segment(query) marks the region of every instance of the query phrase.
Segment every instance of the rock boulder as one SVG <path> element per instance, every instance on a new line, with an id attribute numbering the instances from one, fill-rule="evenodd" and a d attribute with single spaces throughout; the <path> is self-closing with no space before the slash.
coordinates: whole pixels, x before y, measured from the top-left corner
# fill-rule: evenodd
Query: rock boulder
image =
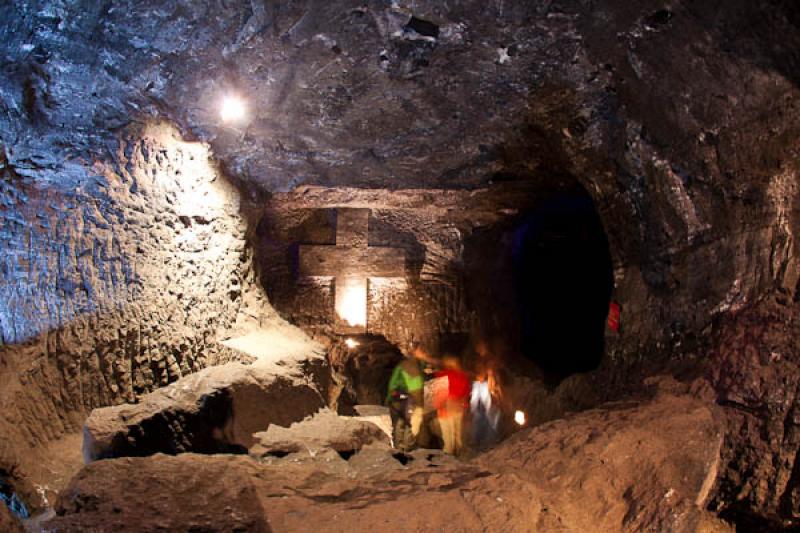
<path id="1" fill-rule="evenodd" d="M 323 393 L 324 383 L 322 368 L 325 364 L 324 356 L 310 344 L 305 353 L 288 351 L 280 358 L 258 357 L 252 365 L 232 363 L 204 369 L 143 397 L 139 403 L 114 406 L 94 410 L 85 423 L 83 451 L 86 463 L 103 458 L 130 456 L 145 456 L 160 452 L 170 454 L 189 452 L 211 453 L 220 452 L 243 452 L 254 443 L 252 435 L 274 424 L 287 426 L 315 412 L 324 405 Z"/>
<path id="2" fill-rule="evenodd" d="M 327 409 L 322 409 L 316 414 L 287 428 L 272 424 L 267 431 L 256 433 L 253 437 L 257 442 L 250 450 L 250 454 L 255 457 L 262 457 L 266 455 L 306 451 L 313 452 L 325 449 L 330 449 L 340 452 L 354 452 L 369 444 L 380 443 L 391 446 L 390 436 L 376 424 L 353 417 L 339 416 Z"/>
<path id="3" fill-rule="evenodd" d="M 724 532 L 732 529 L 703 510 L 716 480 L 723 429 L 714 404 L 687 393 L 686 388 L 669 380 L 657 383 L 652 396 L 606 406 L 522 431 L 475 461 L 461 462 L 436 450 L 417 450 L 409 454 L 398 453 L 383 445 L 367 444 L 347 460 L 329 448 L 313 454 L 303 451 L 279 457 L 185 454 L 116 459 L 88 464 L 60 496 L 56 518 L 45 524 L 45 531 L 126 531 L 203 528 L 207 530 L 292 531 L 369 531 L 380 525 L 383 530 L 532 532 L 536 531 L 623 531 Z M 298 435 L 318 425 L 333 426 L 332 413 L 326 412 L 287 431 Z"/>
<path id="4" fill-rule="evenodd" d="M 707 517 L 703 510 L 708 502 L 720 468 L 720 452 L 725 430 L 720 413 L 712 403 L 679 393 L 680 386 L 669 378 L 655 383 L 658 390 L 654 398 L 615 403 L 521 431 L 478 460 L 482 466 L 523 480 L 566 519 L 564 525 L 571 531 L 695 531 Z"/>

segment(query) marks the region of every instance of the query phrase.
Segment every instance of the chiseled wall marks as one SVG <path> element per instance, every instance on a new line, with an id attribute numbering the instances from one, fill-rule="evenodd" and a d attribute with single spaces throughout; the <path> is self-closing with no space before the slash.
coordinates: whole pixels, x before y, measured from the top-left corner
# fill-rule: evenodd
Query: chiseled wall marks
<path id="1" fill-rule="evenodd" d="M 211 161 L 206 145 L 184 142 L 171 126 L 150 124 L 126 135 L 110 162 L 67 161 L 61 168 L 37 168 L 27 161 L 15 161 L 12 149 L 0 176 L 0 249 L 0 385 L 5 391 L 3 417 L 10 427 L 1 435 L 23 437 L 18 442 L 34 445 L 80 427 L 84 411 L 97 406 L 126 401 L 205 366 L 227 361 L 238 356 L 214 342 L 235 331 L 238 319 L 270 309 L 254 284 L 245 237 L 247 224 L 241 214 L 240 197 Z"/>

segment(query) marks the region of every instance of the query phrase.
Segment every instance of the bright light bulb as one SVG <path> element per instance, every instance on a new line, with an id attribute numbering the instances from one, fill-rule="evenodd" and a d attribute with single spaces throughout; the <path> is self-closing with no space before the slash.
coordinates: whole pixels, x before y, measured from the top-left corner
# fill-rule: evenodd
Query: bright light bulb
<path id="1" fill-rule="evenodd" d="M 347 338 L 345 341 L 346 346 L 351 349 L 355 348 L 360 344 L 352 338 Z"/>
<path id="2" fill-rule="evenodd" d="M 244 101 L 240 98 L 236 96 L 226 96 L 223 100 L 220 112 L 221 119 L 225 122 L 235 122 L 240 121 L 245 117 L 246 111 L 246 107 Z"/>
<path id="3" fill-rule="evenodd" d="M 514 419 L 517 424 L 521 426 L 524 425 L 526 421 L 526 417 L 524 412 L 519 410 L 517 410 L 514 415 Z"/>

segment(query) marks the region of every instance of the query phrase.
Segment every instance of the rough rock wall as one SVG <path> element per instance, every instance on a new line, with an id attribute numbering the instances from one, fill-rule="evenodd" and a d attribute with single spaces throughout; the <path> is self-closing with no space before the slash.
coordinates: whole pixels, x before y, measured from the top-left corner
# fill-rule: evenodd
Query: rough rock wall
<path id="1" fill-rule="evenodd" d="M 370 279 L 367 306 L 367 331 L 384 337 L 405 350 L 413 339 L 434 344 L 475 334 L 483 314 L 501 315 L 506 329 L 512 331 L 519 326 L 514 319 L 514 302 L 500 302 L 501 295 L 489 295 L 477 302 L 472 286 L 487 284 L 494 279 L 471 279 L 464 251 L 476 231 L 504 224 L 511 226 L 540 200 L 545 188 L 540 186 L 518 185 L 467 191 L 423 190 L 387 191 L 383 190 L 308 188 L 292 193 L 273 195 L 258 226 L 256 240 L 258 262 L 271 304 L 287 319 L 310 330 L 330 332 L 334 313 L 332 279 L 301 276 L 298 270 L 298 244 L 335 244 L 338 207 L 370 209 L 368 246 L 397 248 L 405 254 L 402 277 Z M 514 283 L 508 271 L 489 272 L 489 277 L 507 276 L 498 284 L 513 291 Z M 511 244 L 506 242 L 506 250 L 510 256 Z"/>
<path id="2" fill-rule="evenodd" d="M 797 192 L 797 124 L 792 119 L 798 104 L 797 80 L 785 70 L 796 61 L 785 45 L 797 37 L 797 9 L 779 1 L 769 5 L 672 2 L 666 6 L 648 2 L 627 10 L 610 3 L 598 9 L 597 18 L 578 18 L 586 59 L 603 68 L 595 72 L 608 94 L 605 110 L 621 118 L 615 127 L 607 122 L 600 137 L 591 127 L 603 124 L 601 116 L 589 121 L 588 129 L 563 141 L 568 153 L 581 153 L 584 170 L 594 147 L 605 146 L 611 156 L 606 169 L 594 178 L 614 254 L 620 257 L 616 290 L 624 304 L 628 327 L 617 350 L 623 357 L 659 351 L 671 356 L 677 351 L 696 351 L 689 340 L 707 336 L 715 318 L 748 306 L 777 289 L 796 291 L 798 253 L 794 239 L 798 229 Z M 621 34 L 601 30 L 606 26 L 627 29 Z"/>
<path id="3" fill-rule="evenodd" d="M 723 406 L 727 421 L 726 437 L 721 456 L 724 467 L 718 483 L 718 493 L 713 509 L 753 530 L 764 530 L 769 527 L 796 526 L 800 523 L 800 409 L 797 398 L 800 391 L 800 347 L 798 343 L 798 314 L 792 303 L 783 294 L 724 319 L 720 325 L 720 342 L 707 364 L 707 376 L 718 392 L 718 402 Z"/>
<path id="4" fill-rule="evenodd" d="M 796 2 L 789 0 L 507 1 L 442 2 L 435 0 L 384 2 L 295 0 L 286 2 L 146 2 L 111 3 L 32 1 L 0 5 L 3 77 L 0 81 L 0 133 L 16 168 L 103 155 L 109 136 L 139 113 L 168 118 L 212 145 L 216 155 L 236 174 L 272 190 L 291 190 L 299 185 L 464 188 L 500 181 L 536 180 L 545 174 L 570 174 L 581 181 L 595 200 L 604 222 L 616 268 L 616 299 L 623 304 L 622 333 L 608 347 L 613 360 L 623 363 L 706 353 L 706 345 L 713 345 L 717 321 L 747 308 L 775 290 L 793 295 L 797 288 L 797 186 L 800 14 Z M 229 90 L 245 95 L 252 113 L 246 123 L 232 129 L 219 124 L 216 103 Z M 765 356 L 770 347 L 755 343 L 752 349 Z M 758 412 L 761 422 L 772 420 L 771 412 Z"/>
<path id="5" fill-rule="evenodd" d="M 376 188 L 473 188 L 499 181 L 539 180 L 544 176 L 570 174 L 581 181 L 596 201 L 609 237 L 617 271 L 617 298 L 623 305 L 623 334 L 611 351 L 615 359 L 625 361 L 658 351 L 669 354 L 680 337 L 702 334 L 714 315 L 747 305 L 777 285 L 794 289 L 797 219 L 794 203 L 798 147 L 796 51 L 800 14 L 789 0 L 688 1 L 482 1 L 445 3 L 435 0 L 385 2 L 293 0 L 286 2 L 167 2 L 160 0 L 111 4 L 31 0 L 2 6 L 3 65 L 1 130 L 23 159 L 67 159 L 68 153 L 102 154 L 111 131 L 142 115 L 165 117 L 206 142 L 234 174 L 272 191 L 288 191 L 300 185 L 357 186 Z M 228 93 L 238 93 L 248 104 L 247 120 L 232 127 L 220 123 L 217 104 Z"/>
<path id="6" fill-rule="evenodd" d="M 212 162 L 206 145 L 184 142 L 172 126 L 150 124 L 123 134 L 117 151 L 103 161 L 74 160 L 52 167 L 14 158 L 14 146 L 3 147 L 11 156 L 2 164 L 0 229 L 3 253 L 0 274 L 0 325 L 2 329 L 0 388 L 0 464 L 14 464 L 14 450 L 32 447 L 79 429 L 88 409 L 129 400 L 203 367 L 242 358 L 237 352 L 216 343 L 271 312 L 255 282 L 245 241 L 247 224 L 239 194 Z"/>

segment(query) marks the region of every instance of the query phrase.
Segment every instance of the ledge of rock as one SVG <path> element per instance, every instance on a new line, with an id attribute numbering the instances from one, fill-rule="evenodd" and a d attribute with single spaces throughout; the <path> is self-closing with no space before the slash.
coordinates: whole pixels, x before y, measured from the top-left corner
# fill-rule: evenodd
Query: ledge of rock
<path id="1" fill-rule="evenodd" d="M 378 450 L 368 447 L 346 462 L 334 452 L 316 455 L 298 454 L 302 459 L 289 456 L 270 465 L 247 456 L 182 454 L 178 456 L 156 455 L 144 458 L 124 458 L 92 463 L 81 472 L 59 498 L 56 518 L 45 524 L 45 530 L 64 532 L 87 531 L 197 530 L 210 531 L 363 531 L 379 523 L 388 531 L 478 531 L 486 528 L 493 531 L 530 531 L 530 524 L 541 524 L 546 531 L 557 526 L 557 515 L 550 517 L 532 495 L 515 479 L 510 483 L 474 465 L 464 464 L 434 451 L 422 451 L 396 459 L 389 450 Z M 497 497 L 509 505 L 501 511 L 497 510 Z M 153 479 L 165 479 L 170 483 L 153 483 Z"/>
<path id="2" fill-rule="evenodd" d="M 505 474 L 517 477 L 534 486 L 543 499 L 561 512 L 569 531 L 694 531 L 711 520 L 704 510 L 717 476 L 724 433 L 723 420 L 714 403 L 679 393 L 680 385 L 666 378 L 656 383 L 658 391 L 653 399 L 608 405 L 522 431 L 479 459 L 481 466 L 498 468 Z"/>
<path id="3" fill-rule="evenodd" d="M 287 426 L 304 418 L 324 406 L 325 374 L 322 370 L 326 363 L 321 346 L 299 336 L 295 341 L 272 342 L 282 338 L 264 330 L 227 343 L 231 348 L 245 351 L 255 359 L 251 365 L 232 363 L 204 369 L 143 397 L 139 403 L 114 406 L 93 410 L 84 427 L 83 453 L 86 462 L 104 458 L 130 456 L 145 456 L 160 452 L 171 454 L 187 452 L 211 453 L 222 452 L 243 452 L 254 443 L 252 434 L 275 424 Z"/>
<path id="4" fill-rule="evenodd" d="M 352 456 L 337 454 L 335 442 L 315 453 L 304 450 L 284 456 L 187 455 L 113 459 L 88 464 L 59 496 L 56 518 L 44 525 L 52 531 L 181 529 L 269 531 L 363 531 L 379 523 L 388 530 L 463 531 L 624 531 L 723 532 L 732 530 L 703 510 L 716 477 L 723 429 L 714 404 L 692 396 L 676 382 L 662 382 L 652 397 L 606 406 L 522 431 L 473 462 L 461 462 L 436 450 L 417 450 L 409 454 L 396 453 L 381 442 L 366 444 Z M 298 438 L 317 424 L 329 429 L 342 422 L 326 411 L 289 429 L 266 431 L 272 437 L 291 434 Z"/>
<path id="5" fill-rule="evenodd" d="M 340 452 L 354 452 L 369 444 L 382 443 L 391 447 L 391 440 L 388 434 L 376 424 L 354 417 L 340 416 L 327 409 L 323 409 L 314 415 L 287 428 L 272 424 L 266 431 L 252 435 L 257 442 L 248 452 L 256 458 L 269 455 L 308 451 L 313 454 L 324 449 L 330 449 Z"/>

